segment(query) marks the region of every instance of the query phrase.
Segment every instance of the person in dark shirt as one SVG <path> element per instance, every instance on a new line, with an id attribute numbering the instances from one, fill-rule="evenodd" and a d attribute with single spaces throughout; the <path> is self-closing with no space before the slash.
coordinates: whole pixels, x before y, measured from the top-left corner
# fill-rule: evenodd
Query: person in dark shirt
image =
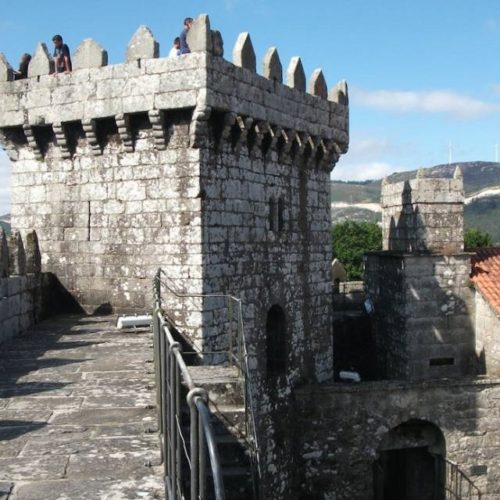
<path id="1" fill-rule="evenodd" d="M 29 64 L 31 60 L 31 55 L 27 53 L 26 53 L 22 55 L 20 63 L 19 68 L 18 70 L 13 72 L 14 74 L 14 80 L 18 80 L 27 78 L 28 76 L 28 70 Z"/>
<path id="2" fill-rule="evenodd" d="M 72 66 L 69 47 L 63 43 L 63 38 L 59 35 L 55 35 L 52 39 L 54 46 L 54 51 L 53 55 L 55 64 L 55 73 L 68 73 L 72 71 Z"/>
<path id="3" fill-rule="evenodd" d="M 187 17 L 184 21 L 184 28 L 179 37 L 180 39 L 180 54 L 186 54 L 191 52 L 186 40 L 187 34 L 193 23 L 193 19 L 189 17 Z"/>

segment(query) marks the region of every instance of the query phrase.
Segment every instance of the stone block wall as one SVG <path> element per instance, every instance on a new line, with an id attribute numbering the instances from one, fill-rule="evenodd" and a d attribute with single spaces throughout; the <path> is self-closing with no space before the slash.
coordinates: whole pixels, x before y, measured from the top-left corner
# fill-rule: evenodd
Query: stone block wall
<path id="1" fill-rule="evenodd" d="M 288 69 L 288 86 L 282 84 L 281 62 L 275 48 L 265 58 L 263 76 L 256 74 L 255 57 L 248 33 L 241 35 L 235 47 L 234 65 L 221 58 L 220 36 L 211 31 L 207 16 L 200 16 L 191 30 L 193 53 L 178 58 L 158 59 L 157 45 L 150 31 L 142 27 L 130 41 L 127 63 L 105 67 L 107 59 L 98 45 L 87 39 L 75 53 L 75 72 L 54 77 L 48 75 L 51 60 L 43 46 L 37 52 L 28 80 L 0 82 L 0 128 L 3 144 L 13 162 L 12 181 L 12 221 L 15 228 L 43 227 L 41 242 L 45 270 L 55 273 L 63 284 L 89 312 L 104 307 L 134 311 L 149 307 L 151 280 L 157 267 L 162 266 L 181 292 L 202 293 L 204 272 L 203 252 L 212 251 L 203 245 L 209 232 L 220 233 L 217 218 L 223 216 L 222 226 L 231 226 L 240 213 L 235 200 L 249 212 L 263 209 L 255 204 L 262 179 L 249 190 L 229 192 L 237 182 L 230 177 L 239 168 L 253 175 L 244 158 L 265 149 L 263 164 L 271 163 L 271 155 L 291 156 L 290 164 L 303 165 L 303 176 L 313 178 L 299 189 L 311 189 L 310 204 L 327 203 L 326 197 L 317 198 L 324 188 L 314 184 L 328 182 L 328 171 L 347 148 L 348 136 L 347 88 L 344 83 L 333 88 L 329 95 L 322 72 L 315 72 L 310 82 L 310 93 L 305 93 L 305 77 L 300 59 L 294 58 Z M 221 171 L 218 182 L 225 181 L 231 201 L 223 205 L 210 204 L 218 196 L 206 180 L 223 164 L 233 168 Z M 193 329 L 201 317 L 199 307 L 194 307 L 189 322 L 187 310 L 176 315 Z M 314 231 L 325 224 L 326 204 L 321 214 L 311 215 Z M 275 178 L 261 165 L 266 184 Z M 246 238 L 268 238 L 265 231 L 257 235 L 247 232 Z M 232 158 L 223 152 L 227 149 L 238 150 Z M 211 216 L 212 226 L 201 228 L 209 220 L 202 213 Z M 246 186 L 249 176 L 238 174 Z M 252 153 L 239 155 L 242 146 Z M 214 147 L 217 151 L 222 160 L 214 158 Z"/>
<path id="2" fill-rule="evenodd" d="M 455 253 L 463 251 L 463 202 L 464 198 L 463 177 L 458 166 L 454 178 L 448 179 L 424 178 L 420 172 L 416 178 L 408 181 L 393 183 L 385 181 L 382 186 L 381 204 L 382 210 L 383 249 L 404 252 L 436 252 Z"/>
<path id="3" fill-rule="evenodd" d="M 372 500 L 374 496 L 374 464 L 379 458 L 389 432 L 404 423 L 415 422 L 437 427 L 444 437 L 446 458 L 456 463 L 481 491 L 484 499 L 494 499 L 500 497 L 500 433 L 498 425 L 500 418 L 500 384 L 494 380 L 444 381 L 419 383 L 375 382 L 359 384 L 336 384 L 328 386 L 306 386 L 296 391 L 297 411 L 297 438 L 299 442 L 296 469 L 303 474 L 297 480 L 300 485 L 300 498 L 348 500 Z"/>
<path id="4" fill-rule="evenodd" d="M 478 354 L 484 362 L 484 372 L 493 377 L 500 377 L 500 318 L 480 292 L 476 289 L 475 296 L 475 317 L 476 347 Z"/>
<path id="5" fill-rule="evenodd" d="M 0 229 L 0 343 L 25 331 L 36 323 L 40 316 L 42 305 L 42 279 L 40 271 L 40 255 L 38 250 L 36 233 L 30 232 L 25 239 L 26 247 L 19 233 L 15 233 L 8 238 Z"/>
<path id="6" fill-rule="evenodd" d="M 470 282 L 470 254 L 440 255 L 416 255 L 382 252 L 368 255 L 366 261 L 366 282 L 367 292 L 374 304 L 375 310 L 373 315 L 379 376 L 383 378 L 415 380 L 429 378 L 454 377 L 477 373 L 480 368 L 475 348 L 474 321 L 474 294 Z"/>

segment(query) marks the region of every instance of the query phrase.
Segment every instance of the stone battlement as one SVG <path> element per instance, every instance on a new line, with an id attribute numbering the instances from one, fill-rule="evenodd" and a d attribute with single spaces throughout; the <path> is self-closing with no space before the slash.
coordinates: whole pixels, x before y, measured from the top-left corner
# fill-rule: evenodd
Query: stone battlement
<path id="1" fill-rule="evenodd" d="M 41 261 L 37 235 L 35 231 L 28 232 L 24 240 L 17 231 L 8 238 L 0 228 L 0 343 L 26 330 L 37 321 L 41 311 Z"/>
<path id="2" fill-rule="evenodd" d="M 316 70 L 309 81 L 309 93 L 306 93 L 306 79 L 300 58 L 293 57 L 287 70 L 287 85 L 282 84 L 282 67 L 276 48 L 269 49 L 263 61 L 263 76 L 256 74 L 256 60 L 250 37 L 247 33 L 240 34 L 233 51 L 233 63 L 224 60 L 220 33 L 211 30 L 208 16 L 202 15 L 196 19 L 188 35 L 188 41 L 193 53 L 175 58 L 158 58 L 158 45 L 149 29 L 142 25 L 129 43 L 126 63 L 107 66 L 107 52 L 93 40 L 84 40 L 74 53 L 74 70 L 71 74 L 49 75 L 54 64 L 44 43 L 39 45 L 30 64 L 29 79 L 10 82 L 11 68 L 4 56 L 0 54 L 0 120 L 1 140 L 11 159 L 17 161 L 19 148 L 28 145 L 36 159 L 43 159 L 49 145 L 54 144 L 60 149 L 62 158 L 70 158 L 74 152 L 76 139 L 86 139 L 95 154 L 102 154 L 105 133 L 116 129 L 128 150 L 133 150 L 138 121 L 154 129 L 157 149 L 164 149 L 168 136 L 169 110 L 191 110 L 191 145 L 195 147 L 206 138 L 206 122 L 217 113 L 219 138 L 231 139 L 234 144 L 248 138 L 256 148 L 263 143 L 267 149 L 276 147 L 326 159 L 329 166 L 333 159 L 348 149 L 348 98 L 346 82 L 341 82 L 329 92 L 322 71 Z"/>
<path id="3" fill-rule="evenodd" d="M 463 251 L 463 221 L 464 199 L 463 176 L 458 166 L 452 179 L 436 178 L 424 178 L 421 170 L 415 179 L 395 183 L 383 182 L 381 199 L 383 234 L 383 249 L 404 252 L 443 252 L 450 253 Z"/>

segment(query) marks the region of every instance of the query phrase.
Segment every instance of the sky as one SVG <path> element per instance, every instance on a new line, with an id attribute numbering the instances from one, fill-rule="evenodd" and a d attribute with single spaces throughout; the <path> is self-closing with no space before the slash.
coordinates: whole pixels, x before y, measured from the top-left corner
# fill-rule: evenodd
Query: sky
<path id="1" fill-rule="evenodd" d="M 212 28 L 221 31 L 225 46 L 225 57 L 230 60 L 233 46 L 240 32 L 250 32 L 258 61 L 262 61 L 268 47 L 277 47 L 284 70 L 292 56 L 301 56 L 307 78 L 318 67 L 322 68 L 329 87 L 344 79 L 348 81 L 350 100 L 350 150 L 335 166 L 332 179 L 361 180 L 379 178 L 393 172 L 447 163 L 451 154 L 452 161 L 497 161 L 496 144 L 500 142 L 500 72 L 497 61 L 500 44 L 500 0 L 307 0 L 186 0 L 174 2 L 170 0 L 87 0 L 65 2 L 64 7 L 55 7 L 38 0 L 26 0 L 16 3 L 0 0 L 0 50 L 15 67 L 23 51 L 33 53 L 38 42 L 43 41 L 49 45 L 53 34 L 60 33 L 73 51 L 84 38 L 93 38 L 108 50 L 110 65 L 123 62 L 128 41 L 141 23 L 149 26 L 160 44 L 161 57 L 166 56 L 174 37 L 181 32 L 183 17 L 209 13 Z M 0 151 L 0 215 L 9 208 L 9 166 L 7 157 Z"/>

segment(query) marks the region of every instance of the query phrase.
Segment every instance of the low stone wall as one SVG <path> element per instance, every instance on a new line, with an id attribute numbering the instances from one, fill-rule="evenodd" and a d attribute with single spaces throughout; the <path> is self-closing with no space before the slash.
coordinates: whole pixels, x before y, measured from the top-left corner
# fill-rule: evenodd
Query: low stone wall
<path id="1" fill-rule="evenodd" d="M 333 298 L 334 310 L 360 310 L 365 299 L 364 285 L 364 281 L 351 281 L 349 282 L 342 282 L 338 284 L 338 290 L 334 290 Z"/>
<path id="2" fill-rule="evenodd" d="M 36 323 L 39 313 L 39 298 L 41 294 L 41 287 L 40 276 L 32 274 L 24 276 L 13 276 L 5 278 L 0 278 L 0 343 L 26 330 Z"/>
<path id="3" fill-rule="evenodd" d="M 477 350 L 484 359 L 484 367 L 485 371 L 489 376 L 500 377 L 500 318 L 494 311 L 491 306 L 484 298 L 479 291 L 476 291 L 475 298 L 475 308 L 476 312 L 475 317 L 476 343 Z"/>
<path id="4" fill-rule="evenodd" d="M 470 379 L 459 381 L 445 380 L 419 383 L 397 382 L 371 382 L 359 384 L 336 384 L 321 386 L 306 386 L 296 391 L 298 436 L 300 440 L 297 470 L 303 470 L 301 498 L 347 500 L 372 500 L 374 496 L 374 465 L 378 458 L 385 439 L 390 431 L 407 422 L 421 421 L 437 427 L 442 432 L 445 442 L 445 457 L 454 462 L 480 489 L 486 499 L 500 499 L 500 380 Z"/>
<path id="5" fill-rule="evenodd" d="M 16 233 L 8 237 L 0 230 L 0 343 L 21 333 L 36 323 L 40 317 L 42 304 L 42 278 L 37 236 L 34 231 L 27 234 L 25 239 L 26 243 L 26 249 L 20 234 Z"/>

